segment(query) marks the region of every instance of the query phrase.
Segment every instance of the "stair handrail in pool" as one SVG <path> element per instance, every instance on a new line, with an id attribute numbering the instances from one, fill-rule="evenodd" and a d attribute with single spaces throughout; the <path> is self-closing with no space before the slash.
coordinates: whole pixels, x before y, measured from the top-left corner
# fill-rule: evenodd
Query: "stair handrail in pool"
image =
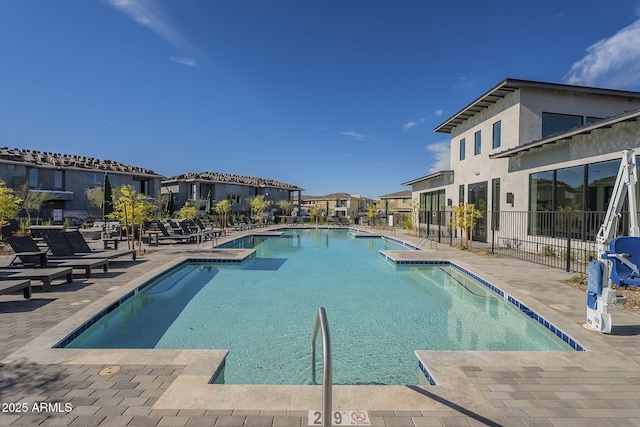
<path id="1" fill-rule="evenodd" d="M 323 367 L 322 394 L 323 427 L 331 427 L 332 421 L 332 367 L 331 344 L 329 329 L 326 312 L 324 307 L 320 307 L 317 314 L 313 332 L 311 347 L 312 369 L 312 383 L 316 384 L 316 339 L 319 331 L 322 330 L 322 345 Z"/>

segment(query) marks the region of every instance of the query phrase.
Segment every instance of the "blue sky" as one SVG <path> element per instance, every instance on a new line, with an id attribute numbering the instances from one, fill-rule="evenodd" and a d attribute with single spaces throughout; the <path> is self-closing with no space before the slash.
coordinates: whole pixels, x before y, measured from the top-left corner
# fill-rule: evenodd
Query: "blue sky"
<path id="1" fill-rule="evenodd" d="M 373 197 L 407 189 L 401 183 L 449 167 L 448 135 L 433 133 L 435 127 L 506 77 L 640 91 L 640 2 L 619 2 L 551 0 L 516 4 L 512 1 L 334 1 L 84 0 L 1 0 L 0 9 L 0 145 L 96 157 L 146 167 L 166 177 L 189 172 L 213 171 L 274 179 L 303 187 L 310 196 L 343 191 Z"/>

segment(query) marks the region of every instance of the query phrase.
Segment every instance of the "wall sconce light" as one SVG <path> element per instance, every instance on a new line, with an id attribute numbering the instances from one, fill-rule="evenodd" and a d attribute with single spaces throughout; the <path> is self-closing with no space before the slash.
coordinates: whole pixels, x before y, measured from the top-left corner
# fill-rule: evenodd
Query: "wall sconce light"
<path id="1" fill-rule="evenodd" d="M 475 175 L 477 176 L 481 173 L 479 171 L 475 171 L 474 174 Z"/>
<path id="2" fill-rule="evenodd" d="M 515 206 L 514 205 L 514 193 L 510 192 L 507 192 L 506 195 L 506 202 L 511 204 L 511 207 Z"/>
<path id="3" fill-rule="evenodd" d="M 451 207 L 452 205 L 452 200 L 453 199 L 449 198 L 447 200 L 447 206 Z"/>

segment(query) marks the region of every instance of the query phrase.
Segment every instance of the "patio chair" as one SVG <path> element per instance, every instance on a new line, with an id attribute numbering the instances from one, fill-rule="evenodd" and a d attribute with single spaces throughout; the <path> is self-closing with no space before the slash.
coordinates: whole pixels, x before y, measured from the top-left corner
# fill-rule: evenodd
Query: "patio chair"
<path id="1" fill-rule="evenodd" d="M 133 260 L 136 260 L 136 249 L 92 250 L 80 232 L 76 231 L 70 231 L 63 234 L 71 246 L 73 251 L 77 255 L 81 255 L 86 258 L 93 258 L 98 257 L 112 260 L 119 257 L 124 256 L 131 255 Z"/>
<path id="2" fill-rule="evenodd" d="M 39 246 L 31 236 L 12 236 L 9 240 L 9 244 L 16 253 L 16 257 L 11 264 L 13 265 L 16 258 L 20 258 L 23 265 L 36 264 L 32 260 L 37 258 L 37 265 L 40 267 L 69 267 L 84 270 L 86 278 L 90 278 L 92 269 L 102 267 L 105 273 L 108 271 L 108 260 L 103 258 L 98 258 L 80 259 L 74 256 L 68 257 L 63 257 L 60 259 L 49 260 L 46 255 L 47 251 L 41 251 Z M 44 253 L 44 257 L 41 256 Z"/>
<path id="3" fill-rule="evenodd" d="M 611 260 L 612 266 L 610 276 L 611 280 L 618 286 L 625 288 L 629 286 L 640 286 L 640 272 L 639 268 L 640 262 L 640 237 L 621 236 L 612 240 L 610 244 L 610 250 L 606 252 L 605 257 Z"/>
<path id="4" fill-rule="evenodd" d="M 160 235 L 158 237 L 159 240 L 172 240 L 184 243 L 196 242 L 196 236 L 190 234 L 184 235 L 186 234 L 174 234 L 170 233 L 166 226 L 160 221 L 156 221 L 156 225 L 160 231 Z"/>
<path id="5" fill-rule="evenodd" d="M 31 236 L 11 236 L 8 240 L 8 242 L 15 254 L 15 256 L 9 265 L 15 265 L 18 259 L 22 265 L 36 265 L 42 267 L 46 267 L 47 263 L 47 250 L 41 249 Z"/>
<path id="6" fill-rule="evenodd" d="M 11 269 L 0 269 L 0 280 L 28 279 L 32 281 L 41 281 L 43 284 L 43 291 L 49 291 L 51 286 L 51 282 L 56 279 L 65 279 L 67 283 L 73 283 L 73 271 L 71 267 L 56 267 L 54 268 L 33 268 Z"/>
<path id="7" fill-rule="evenodd" d="M 22 290 L 25 299 L 31 299 L 31 281 L 28 279 L 12 279 L 4 280 L 0 276 L 0 294 L 9 294 L 18 290 Z"/>
<path id="8" fill-rule="evenodd" d="M 76 232 L 66 232 L 64 233 L 48 233 L 44 238 L 54 258 L 62 259 L 60 261 L 69 261 L 73 259 L 94 259 L 110 260 L 125 255 L 132 254 L 134 262 L 136 258 L 135 250 L 119 250 L 93 251 L 87 246 L 90 252 L 76 252 L 69 239 L 77 239 Z M 81 265 L 81 262 L 76 265 Z M 86 241 L 83 243 L 86 245 Z"/>

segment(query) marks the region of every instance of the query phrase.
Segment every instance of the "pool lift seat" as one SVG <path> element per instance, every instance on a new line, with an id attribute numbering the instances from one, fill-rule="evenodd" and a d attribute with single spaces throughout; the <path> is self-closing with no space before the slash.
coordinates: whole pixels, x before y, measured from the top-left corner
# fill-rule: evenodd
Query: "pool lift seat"
<path id="1" fill-rule="evenodd" d="M 629 286 L 640 286 L 640 271 L 637 263 L 640 263 L 640 237 L 622 236 L 612 240 L 610 244 L 610 249 L 603 254 L 603 259 L 609 259 L 611 262 L 611 269 L 610 278 L 618 287 L 625 288 Z"/>

